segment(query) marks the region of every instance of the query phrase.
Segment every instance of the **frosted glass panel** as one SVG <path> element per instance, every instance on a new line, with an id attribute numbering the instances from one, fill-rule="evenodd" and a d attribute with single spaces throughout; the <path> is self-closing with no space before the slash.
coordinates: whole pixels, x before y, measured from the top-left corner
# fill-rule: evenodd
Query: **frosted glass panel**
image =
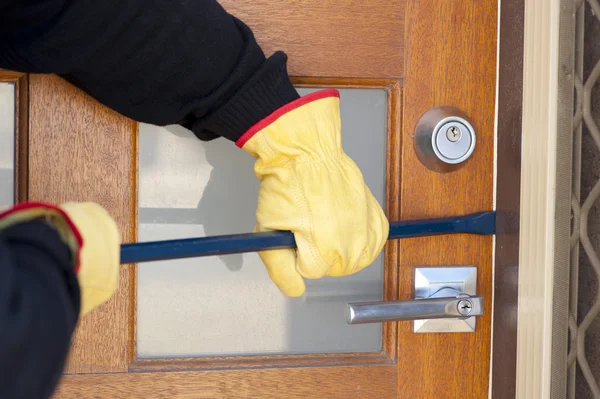
<path id="1" fill-rule="evenodd" d="M 0 82 L 0 209 L 13 205 L 14 199 L 14 160 L 15 126 L 15 88 L 13 83 Z"/>
<path id="2" fill-rule="evenodd" d="M 350 301 L 382 300 L 383 287 L 383 256 L 370 267 L 353 276 L 307 281 L 307 292 L 302 298 L 286 298 L 271 281 L 256 253 L 140 264 L 138 268 L 137 348 L 139 357 L 235 355 L 380 351 L 382 346 L 381 324 L 348 326 L 345 321 L 345 304 Z M 174 126 L 163 128 L 143 124 L 140 128 L 139 155 L 139 241 L 144 241 L 251 232 L 254 226 L 259 183 L 253 172 L 253 158 L 224 139 L 203 143 L 183 128 Z M 382 205 L 385 201 L 386 127 L 387 99 L 385 91 L 373 89 L 341 89 L 341 102 L 344 148 L 363 170 L 366 182 Z M 313 90 L 302 89 L 301 95 Z"/>

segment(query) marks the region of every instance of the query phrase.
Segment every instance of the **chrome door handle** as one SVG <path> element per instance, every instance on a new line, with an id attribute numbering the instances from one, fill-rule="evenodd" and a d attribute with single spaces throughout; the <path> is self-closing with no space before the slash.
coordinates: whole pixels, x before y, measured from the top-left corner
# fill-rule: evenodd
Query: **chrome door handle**
<path id="1" fill-rule="evenodd" d="M 460 319 L 483 315 L 483 301 L 482 296 L 462 294 L 457 296 L 429 298 L 411 300 L 352 303 L 347 304 L 346 313 L 346 317 L 348 324 L 354 324 L 377 323 L 391 321 L 431 319 L 445 319 L 449 318 Z"/>

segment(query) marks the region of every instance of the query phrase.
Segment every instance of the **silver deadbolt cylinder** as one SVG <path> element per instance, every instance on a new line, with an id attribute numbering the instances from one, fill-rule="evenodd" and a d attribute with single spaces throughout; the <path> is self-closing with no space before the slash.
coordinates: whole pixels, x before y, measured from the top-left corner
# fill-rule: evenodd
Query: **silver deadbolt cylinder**
<path id="1" fill-rule="evenodd" d="M 441 106 L 430 109 L 422 116 L 417 125 L 414 137 L 414 146 L 418 159 L 428 168 L 437 172 L 448 172 L 458 169 L 472 154 L 476 145 L 476 137 L 475 130 L 464 112 L 457 108 L 449 106 Z"/>

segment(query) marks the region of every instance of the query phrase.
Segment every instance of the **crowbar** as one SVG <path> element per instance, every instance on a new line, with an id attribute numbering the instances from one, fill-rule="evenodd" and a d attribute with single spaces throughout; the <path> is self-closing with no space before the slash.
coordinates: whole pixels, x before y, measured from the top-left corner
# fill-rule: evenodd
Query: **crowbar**
<path id="1" fill-rule="evenodd" d="M 121 245 L 120 258 L 121 264 L 127 264 L 187 258 L 262 251 L 286 248 L 295 248 L 296 244 L 293 233 L 284 231 L 227 235 L 160 241 L 125 244 Z M 471 214 L 465 216 L 405 221 L 390 222 L 389 240 L 426 236 L 453 234 L 465 234 L 488 235 L 496 234 L 496 213 L 491 211 Z"/>

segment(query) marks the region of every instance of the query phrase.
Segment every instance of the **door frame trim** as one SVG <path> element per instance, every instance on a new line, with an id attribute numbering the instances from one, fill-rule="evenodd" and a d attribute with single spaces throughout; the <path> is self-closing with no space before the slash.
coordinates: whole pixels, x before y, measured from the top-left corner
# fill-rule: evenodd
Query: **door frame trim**
<path id="1" fill-rule="evenodd" d="M 554 267 L 555 208 L 557 132 L 558 76 L 558 29 L 560 0 L 549 0 L 542 8 L 540 2 L 532 1 L 525 2 L 524 37 L 524 61 L 522 145 L 521 192 L 521 236 L 519 256 L 519 266 L 518 311 L 516 382 L 516 398 L 549 397 L 552 330 L 552 310 Z"/>
<path id="2" fill-rule="evenodd" d="M 28 129 L 29 119 L 28 115 L 29 105 L 28 95 L 29 91 L 28 75 L 24 73 L 5 70 L 0 68 L 0 82 L 13 83 L 15 88 L 15 129 L 14 176 L 15 187 L 14 194 L 14 203 L 17 204 L 26 201 L 28 197 Z"/>
<path id="3" fill-rule="evenodd" d="M 503 0 L 501 4 L 498 118 L 498 175 L 497 186 L 498 234 L 496 240 L 496 253 L 493 355 L 491 397 L 496 398 L 515 398 L 550 397 L 551 389 L 555 268 L 556 229 L 557 205 L 557 173 L 564 173 L 557 168 L 559 83 L 559 30 L 561 11 L 561 0 L 542 1 Z M 520 165 L 520 180 L 505 170 Z"/>
<path id="4" fill-rule="evenodd" d="M 497 212 L 497 233 L 495 239 L 493 297 L 492 356 L 491 360 L 490 397 L 496 399 L 515 398 L 516 390 L 517 340 L 517 323 L 519 268 L 519 233 L 521 182 L 520 177 L 522 161 L 521 156 L 523 77 L 524 0 L 502 0 L 499 5 L 496 119 L 496 165 L 495 208 Z"/>

